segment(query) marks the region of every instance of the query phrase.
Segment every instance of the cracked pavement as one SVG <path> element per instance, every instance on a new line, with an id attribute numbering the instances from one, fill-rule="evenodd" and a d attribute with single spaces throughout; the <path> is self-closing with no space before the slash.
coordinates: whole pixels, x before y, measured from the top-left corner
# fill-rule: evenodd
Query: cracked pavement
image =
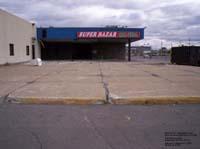
<path id="1" fill-rule="evenodd" d="M 62 149 L 70 148 L 81 149 L 130 149 L 137 148 L 144 149 L 167 148 L 171 148 L 165 145 L 165 132 L 184 132 L 197 134 L 197 136 L 182 137 L 185 139 L 189 139 L 193 144 L 183 145 L 176 148 L 199 149 L 200 147 L 200 116 L 200 104 L 180 105 L 103 105 L 84 105 L 32 105 L 10 104 L 0 104 L 0 147 L 4 149 L 53 149 L 57 148 Z"/>
<path id="2" fill-rule="evenodd" d="M 61 98 L 65 97 L 72 98 L 94 98 L 98 98 L 107 103 L 111 103 L 115 100 L 122 98 L 125 100 L 133 97 L 188 96 L 200 96 L 200 67 L 169 65 L 159 63 L 125 62 L 100 62 L 81 61 L 69 62 L 49 62 L 40 67 L 32 66 L 25 64 L 6 66 L 0 66 L 0 148 L 8 149 L 12 148 L 21 149 L 53 149 L 57 148 L 62 149 L 70 148 L 81 149 L 127 149 L 138 148 L 143 149 L 170 148 L 165 146 L 165 132 L 182 132 L 193 133 L 197 136 L 191 136 L 183 139 L 190 139 L 191 144 L 187 145 L 182 145 L 177 148 L 200 149 L 200 117 L 200 104 L 162 105 L 113 105 L 109 104 L 103 105 L 81 105 L 36 105 L 8 104 L 9 101 L 18 102 L 17 98 L 24 97 L 44 97 Z"/>
<path id="3" fill-rule="evenodd" d="M 84 100 L 88 99 L 93 100 L 97 100 L 103 103 L 113 103 L 113 101 L 120 99 L 125 100 L 141 98 L 182 97 L 200 97 L 200 67 L 172 65 L 156 62 L 157 63 L 127 62 L 116 62 L 94 61 L 77 61 L 73 62 L 67 61 L 59 62 L 45 62 L 43 66 L 39 67 L 26 64 L 6 66 L 0 66 L 0 103 L 5 102 L 19 102 L 21 98 L 28 99 L 26 98 L 57 99 L 73 99 Z"/>

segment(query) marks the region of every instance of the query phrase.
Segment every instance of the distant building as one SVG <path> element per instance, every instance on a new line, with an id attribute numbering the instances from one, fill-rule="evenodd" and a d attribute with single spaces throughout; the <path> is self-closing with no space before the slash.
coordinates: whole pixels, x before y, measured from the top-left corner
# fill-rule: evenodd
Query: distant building
<path id="1" fill-rule="evenodd" d="M 152 51 L 151 46 L 132 46 L 131 49 L 131 54 L 134 56 L 142 56 L 146 54 L 150 54 L 149 55 L 151 54 L 151 49 Z"/>
<path id="2" fill-rule="evenodd" d="M 159 56 L 159 50 L 151 50 L 151 55 L 154 56 Z"/>
<path id="3" fill-rule="evenodd" d="M 170 55 L 170 50 L 165 47 L 162 47 L 159 51 L 159 55 L 161 56 L 165 56 Z"/>

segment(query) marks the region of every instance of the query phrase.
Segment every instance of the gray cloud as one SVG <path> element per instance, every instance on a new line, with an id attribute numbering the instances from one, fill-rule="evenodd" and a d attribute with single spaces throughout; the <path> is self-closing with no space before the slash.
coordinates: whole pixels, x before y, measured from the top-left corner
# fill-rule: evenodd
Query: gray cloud
<path id="1" fill-rule="evenodd" d="M 69 0 L 23 0 L 18 1 L 12 0 L 1 0 L 0 4 L 0 8 L 4 9 L 8 11 L 24 18 L 30 21 L 36 22 L 38 26 L 68 26 L 66 27 L 75 26 L 75 27 L 82 26 L 94 26 L 117 25 L 125 25 L 131 27 L 142 27 L 147 26 L 147 29 L 145 30 L 146 40 L 141 42 L 149 42 L 153 45 L 160 40 L 168 42 L 173 42 L 186 41 L 190 38 L 192 40 L 196 41 L 200 41 L 200 13 L 199 9 L 200 5 L 200 2 L 193 0 L 163 0 L 159 2 L 156 2 L 152 0 L 143 0 L 139 1 L 135 0 L 125 0 L 121 1 L 111 0 Z"/>

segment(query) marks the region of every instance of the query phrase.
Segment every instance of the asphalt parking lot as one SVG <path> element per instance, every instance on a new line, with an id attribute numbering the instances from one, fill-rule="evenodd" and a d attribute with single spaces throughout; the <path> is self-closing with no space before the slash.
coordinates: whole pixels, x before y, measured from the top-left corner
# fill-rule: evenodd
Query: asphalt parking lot
<path id="1" fill-rule="evenodd" d="M 114 62 L 92 61 L 63 61 L 58 62 L 46 62 L 40 67 L 27 64 L 22 64 L 6 66 L 0 66 L 0 89 L 1 102 L 10 101 L 14 102 L 41 103 L 49 102 L 66 103 L 92 103 L 99 104 L 107 102 L 114 103 L 126 103 L 139 100 L 154 99 L 165 100 L 166 98 L 171 99 L 179 99 L 190 98 L 199 99 L 200 95 L 200 67 L 173 65 L 165 63 L 153 62 L 151 63 L 138 61 L 128 62 Z"/>
<path id="2" fill-rule="evenodd" d="M 73 149 L 134 149 L 157 149 L 159 148 L 166 149 L 172 148 L 177 149 L 200 149 L 200 116 L 199 118 L 200 112 L 199 104 L 179 105 L 97 105 L 32 105 L 10 104 L 0 104 L 0 148 L 5 149 L 56 149 L 54 148 L 64 149 L 68 148 Z"/>

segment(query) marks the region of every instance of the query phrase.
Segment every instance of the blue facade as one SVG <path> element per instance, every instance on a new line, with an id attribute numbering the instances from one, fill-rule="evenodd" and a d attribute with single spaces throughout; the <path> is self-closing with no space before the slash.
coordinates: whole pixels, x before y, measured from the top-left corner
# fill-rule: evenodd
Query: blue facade
<path id="1" fill-rule="evenodd" d="M 75 40 L 77 37 L 77 32 L 81 32 L 100 31 L 110 31 L 127 32 L 140 32 L 140 39 L 137 40 L 144 39 L 144 28 L 111 28 L 93 27 L 89 27 L 75 28 L 71 28 L 63 27 L 65 28 L 52 27 L 48 27 L 50 28 L 37 28 L 37 36 L 39 40 L 43 39 L 42 37 L 42 33 L 43 29 L 45 29 L 46 34 L 46 38 L 44 39 L 55 40 L 53 39 L 60 40 Z"/>

